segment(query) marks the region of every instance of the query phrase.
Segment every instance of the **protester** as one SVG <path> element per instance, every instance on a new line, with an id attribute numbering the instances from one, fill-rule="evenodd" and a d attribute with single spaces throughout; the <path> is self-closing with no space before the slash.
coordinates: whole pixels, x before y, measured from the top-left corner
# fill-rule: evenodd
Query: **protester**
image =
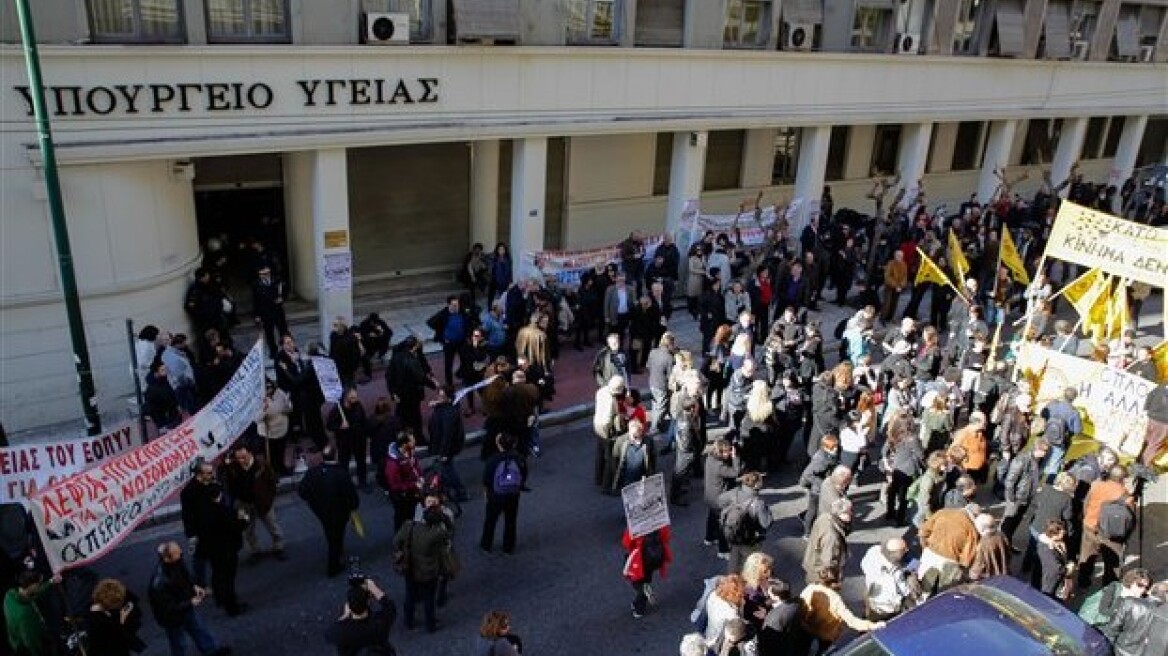
<path id="1" fill-rule="evenodd" d="M 747 472 L 740 477 L 737 486 L 721 493 L 718 498 L 718 504 L 720 509 L 719 522 L 721 533 L 730 548 L 728 568 L 732 572 L 739 571 L 750 555 L 761 550 L 767 531 L 773 521 L 770 509 L 759 494 L 763 484 L 763 476 L 756 472 Z"/>
<path id="2" fill-rule="evenodd" d="M 145 650 L 148 645 L 137 636 L 142 624 L 142 611 L 138 598 L 116 579 L 102 579 L 94 588 L 91 605 L 85 619 L 87 638 L 87 647 L 86 656 L 128 656 L 132 653 L 139 653 Z"/>
<path id="3" fill-rule="evenodd" d="M 670 544 L 671 532 L 667 526 L 634 538 L 627 527 L 622 536 L 622 546 L 628 554 L 621 574 L 630 582 L 636 593 L 631 606 L 633 618 L 640 618 L 647 612 L 650 605 L 656 605 L 656 600 L 651 586 L 654 573 L 660 571 L 664 578 L 668 564 L 673 560 Z"/>
<path id="4" fill-rule="evenodd" d="M 368 458 L 368 431 L 365 409 L 355 388 L 347 388 L 344 393 L 342 402 L 330 411 L 326 424 L 327 428 L 333 432 L 341 466 L 347 470 L 351 462 L 355 462 L 357 486 L 364 492 L 368 493 L 371 489 L 368 480 L 367 468 Z"/>
<path id="5" fill-rule="evenodd" d="M 413 629 L 416 623 L 415 606 L 420 603 L 423 608 L 425 628 L 431 634 L 442 628 L 436 618 L 438 583 L 443 573 L 443 554 L 451 549 L 451 537 L 437 497 L 430 496 L 425 499 L 425 508 L 421 522 L 411 519 L 399 528 L 393 538 L 394 559 L 395 563 L 401 563 L 400 572 L 405 580 L 404 623 L 407 629 Z"/>
<path id="6" fill-rule="evenodd" d="M 60 580 L 59 576 L 47 581 L 38 571 L 24 570 L 16 576 L 16 586 L 8 590 L 4 597 L 3 608 L 8 636 L 8 643 L 19 656 L 48 656 L 56 651 L 53 646 L 54 639 L 37 604 Z"/>
<path id="7" fill-rule="evenodd" d="M 855 616 L 847 606 L 839 592 L 840 584 L 839 573 L 832 569 L 824 569 L 816 573 L 814 581 L 806 586 L 800 595 L 804 606 L 803 627 L 818 645 L 818 653 L 824 653 L 841 637 L 845 626 L 855 631 L 865 632 L 883 628 L 885 623 L 881 621 L 872 622 Z"/>
<path id="8" fill-rule="evenodd" d="M 731 548 L 722 529 L 721 513 L 722 509 L 722 496 L 736 486 L 742 473 L 742 464 L 732 444 L 724 439 L 717 439 L 707 450 L 703 469 L 704 497 L 707 507 L 707 518 L 704 542 L 705 546 L 717 545 L 718 558 L 729 560 Z"/>
<path id="9" fill-rule="evenodd" d="M 362 654 L 395 653 L 389 639 L 389 634 L 396 616 L 396 608 L 372 578 L 365 577 L 362 581 L 352 583 L 347 592 L 345 605 L 342 614 L 325 633 L 326 641 L 336 646 L 337 656 L 358 656 Z"/>
<path id="10" fill-rule="evenodd" d="M 479 638 L 476 649 L 479 656 L 519 656 L 522 652 L 522 640 L 512 632 L 510 615 L 504 611 L 492 610 L 485 615 L 480 626 Z"/>
<path id="11" fill-rule="evenodd" d="M 248 447 L 237 444 L 232 453 L 233 458 L 223 469 L 224 483 L 237 508 L 248 518 L 243 535 L 250 552 L 249 563 L 257 562 L 261 556 L 270 554 L 280 561 L 286 560 L 284 533 L 276 517 L 274 506 L 278 483 L 275 473 L 269 464 L 256 458 Z M 272 550 L 260 550 L 256 534 L 256 523 L 262 522 L 272 541 Z"/>
<path id="12" fill-rule="evenodd" d="M 359 498 L 349 473 L 338 464 L 335 452 L 330 446 L 321 453 L 322 463 L 308 469 L 298 487 L 298 493 L 321 523 L 327 543 L 327 560 L 326 573 L 330 578 L 344 571 L 342 563 L 345 530 L 350 520 L 350 514 L 359 507 Z"/>
<path id="13" fill-rule="evenodd" d="M 421 467 L 416 455 L 416 442 L 413 432 L 404 429 L 390 447 L 386 461 L 386 477 L 390 499 L 394 512 L 393 524 L 395 532 L 414 516 L 415 509 L 422 499 L 423 478 Z"/>
<path id="14" fill-rule="evenodd" d="M 513 554 L 516 548 L 517 538 L 517 520 L 522 482 L 522 475 L 519 464 L 520 457 L 516 450 L 517 442 L 513 435 L 499 434 L 494 438 L 499 452 L 487 460 L 483 470 L 482 483 L 486 492 L 486 508 L 482 533 L 479 546 L 482 551 L 490 553 L 494 546 L 494 534 L 500 514 L 504 519 L 504 529 L 502 549 L 505 554 Z"/>
<path id="15" fill-rule="evenodd" d="M 172 656 L 184 656 L 187 636 L 193 640 L 200 653 L 206 656 L 225 656 L 233 652 L 230 647 L 223 646 L 209 633 L 197 611 L 206 598 L 208 590 L 195 584 L 184 562 L 182 548 L 175 542 L 167 542 L 160 545 L 157 550 L 159 561 L 149 585 L 149 598 L 155 620 L 164 630 L 167 636 Z"/>

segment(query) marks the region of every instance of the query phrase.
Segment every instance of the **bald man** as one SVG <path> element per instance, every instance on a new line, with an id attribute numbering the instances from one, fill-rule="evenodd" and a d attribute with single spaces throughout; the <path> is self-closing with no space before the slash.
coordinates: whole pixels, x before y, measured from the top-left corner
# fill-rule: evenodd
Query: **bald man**
<path id="1" fill-rule="evenodd" d="M 172 655 L 184 655 L 188 636 L 193 640 L 198 651 L 205 656 L 222 656 L 231 653 L 231 649 L 218 643 L 205 627 L 197 611 L 207 596 L 207 591 L 194 583 L 193 579 L 184 562 L 182 547 L 176 542 L 171 541 L 160 544 L 157 549 L 159 563 L 151 580 L 148 593 L 151 606 L 156 620 L 166 633 Z"/>
<path id="2" fill-rule="evenodd" d="M 866 585 L 865 606 L 867 619 L 871 621 L 885 621 L 893 618 L 912 605 L 915 597 L 915 580 L 903 566 L 903 560 L 908 551 L 908 544 L 901 538 L 892 538 L 881 544 L 873 545 L 866 553 L 861 562 L 861 569 L 864 575 Z"/>

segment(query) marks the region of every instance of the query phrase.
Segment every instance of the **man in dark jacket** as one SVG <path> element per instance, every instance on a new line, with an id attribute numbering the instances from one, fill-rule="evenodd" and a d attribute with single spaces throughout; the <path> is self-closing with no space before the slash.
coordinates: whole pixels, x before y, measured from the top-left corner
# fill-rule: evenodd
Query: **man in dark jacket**
<path id="1" fill-rule="evenodd" d="M 658 346 L 649 353 L 647 364 L 649 385 L 653 400 L 650 416 L 650 428 L 656 431 L 661 429 L 661 423 L 668 412 L 670 405 L 671 391 L 669 385 L 669 378 L 674 365 L 674 355 L 677 350 L 676 341 L 672 333 L 666 332 L 661 336 Z"/>
<path id="2" fill-rule="evenodd" d="M 159 562 L 150 582 L 148 596 L 155 619 L 166 632 L 172 654 L 185 654 L 186 637 L 190 636 L 200 653 L 206 656 L 224 656 L 231 653 L 231 648 L 220 645 L 208 631 L 196 611 L 196 607 L 202 604 L 206 596 L 206 589 L 195 584 L 183 561 L 182 549 L 177 542 L 166 542 L 158 546 Z"/>
<path id="3" fill-rule="evenodd" d="M 833 434 L 837 435 L 842 425 L 843 415 L 843 405 L 840 394 L 835 388 L 833 379 L 830 372 L 825 372 L 820 374 L 813 385 L 811 392 L 812 397 L 810 431 L 806 444 L 808 456 L 812 457 L 820 448 L 819 442 L 826 434 Z"/>
<path id="4" fill-rule="evenodd" d="M 199 460 L 195 466 L 193 479 L 187 483 L 180 494 L 181 516 L 185 535 L 188 539 L 188 549 L 193 555 L 192 560 L 195 584 L 206 588 L 206 560 L 200 556 L 197 547 L 200 535 L 206 533 L 207 519 L 213 502 L 211 498 L 211 486 L 216 483 L 215 468 L 210 462 Z"/>
<path id="5" fill-rule="evenodd" d="M 337 656 L 357 656 L 395 653 L 389 642 L 389 633 L 396 618 L 396 608 L 372 579 L 366 578 L 362 584 L 350 586 L 342 615 L 325 633 L 325 640 L 337 647 Z"/>
<path id="6" fill-rule="evenodd" d="M 1160 582 L 1153 586 L 1148 597 L 1130 596 L 1123 596 L 1107 624 L 1102 627 L 1102 632 L 1111 642 L 1116 656 L 1143 656 L 1157 653 L 1146 650 L 1146 645 L 1154 638 L 1153 629 L 1157 608 L 1168 602 L 1168 582 Z M 1162 643 L 1163 637 L 1156 637 Z"/>
<path id="7" fill-rule="evenodd" d="M 358 333 L 350 327 L 344 318 L 338 317 L 333 321 L 332 330 L 329 336 L 329 345 L 328 356 L 333 359 L 336 365 L 337 372 L 343 386 L 347 388 L 355 386 L 356 380 L 356 373 L 360 365 L 363 354 L 363 347 Z"/>
<path id="8" fill-rule="evenodd" d="M 358 325 L 358 330 L 364 350 L 362 361 L 363 372 L 367 378 L 372 378 L 372 365 L 375 358 L 379 360 L 385 357 L 388 352 L 393 335 L 393 331 L 385 321 L 381 319 L 378 313 L 372 312 Z"/>
<path id="9" fill-rule="evenodd" d="M 517 539 L 517 518 L 520 496 L 519 485 L 521 485 L 520 454 L 516 451 L 517 441 L 513 435 L 502 433 L 495 438 L 497 452 L 489 458 L 484 465 L 482 481 L 486 494 L 487 503 L 480 543 L 480 549 L 488 553 L 493 549 L 495 530 L 499 516 L 503 514 L 504 520 L 503 551 L 508 554 L 514 553 Z M 520 480 L 512 480 L 516 474 Z"/>
<path id="10" fill-rule="evenodd" d="M 150 364 L 147 387 L 144 391 L 144 409 L 147 416 L 154 422 L 156 428 L 160 431 L 176 428 L 183 420 L 179 410 L 178 398 L 168 379 L 168 372 L 165 364 L 161 360 L 157 359 Z"/>
<path id="11" fill-rule="evenodd" d="M 232 508 L 225 497 L 223 489 L 218 483 L 211 483 L 208 493 L 212 502 L 207 510 L 205 530 L 199 537 L 197 551 L 211 565 L 211 586 L 216 605 L 222 606 L 230 617 L 235 617 L 247 610 L 247 605 L 238 599 L 235 588 L 235 581 L 238 568 L 238 554 L 243 544 L 242 534 L 250 519 L 242 509 L 236 510 Z"/>
<path id="12" fill-rule="evenodd" d="M 594 359 L 592 372 L 598 388 L 605 386 L 612 377 L 617 375 L 622 376 L 625 380 L 629 380 L 628 357 L 621 349 L 621 336 L 617 333 L 610 333 L 606 339 L 606 346 L 599 351 Z"/>
<path id="13" fill-rule="evenodd" d="M 767 530 L 773 521 L 769 506 L 760 498 L 759 493 L 763 483 L 762 476 L 756 472 L 748 472 L 741 477 L 739 486 L 722 493 L 718 499 L 721 509 L 719 520 L 720 529 L 730 546 L 728 572 L 739 572 L 751 554 L 761 550 L 761 545 L 765 539 Z"/>
<path id="14" fill-rule="evenodd" d="M 435 615 L 439 578 L 445 574 L 443 563 L 444 555 L 451 547 L 451 540 L 439 498 L 431 495 L 426 497 L 422 521 L 411 521 L 402 526 L 394 536 L 393 545 L 395 553 L 403 553 L 407 564 L 403 576 L 405 580 L 404 620 L 407 630 L 415 627 L 415 605 L 421 602 L 427 631 L 433 633 L 440 628 Z"/>
<path id="15" fill-rule="evenodd" d="M 199 347 L 201 355 L 208 346 L 202 338 L 210 328 L 222 331 L 226 330 L 224 296 L 218 285 L 214 281 L 210 270 L 201 267 L 195 271 L 195 280 L 187 290 L 184 302 L 184 308 L 190 317 L 195 330 L 194 334 L 200 340 Z"/>
<path id="16" fill-rule="evenodd" d="M 398 399 L 397 413 L 404 427 L 413 429 L 415 436 L 423 435 L 421 404 L 427 387 L 435 389 L 437 385 L 422 354 L 422 343 L 411 335 L 394 347 L 392 357 L 385 374 L 388 392 Z"/>
<path id="17" fill-rule="evenodd" d="M 248 522 L 243 535 L 249 548 L 249 562 L 256 563 L 263 554 L 271 553 L 279 560 L 286 560 L 284 536 L 274 511 L 274 502 L 278 485 L 278 479 L 269 463 L 257 459 L 247 446 L 239 445 L 233 450 L 232 459 L 223 469 L 224 483 L 237 508 L 247 515 Z M 259 548 L 256 532 L 256 523 L 263 523 L 272 541 L 272 549 L 269 553 Z"/>
<path id="18" fill-rule="evenodd" d="M 725 439 L 717 439 L 707 453 L 704 468 L 704 499 L 708 507 L 707 522 L 704 543 L 707 547 L 717 543 L 719 559 L 730 560 L 730 546 L 721 529 L 721 495 L 738 485 L 738 480 L 742 473 L 742 464 L 733 445 Z"/>
<path id="19" fill-rule="evenodd" d="M 253 306 L 256 325 L 262 329 L 270 354 L 273 358 L 277 355 L 280 338 L 289 332 L 284 308 L 285 292 L 284 283 L 275 279 L 270 266 L 264 265 L 257 273 L 257 278 L 252 284 Z"/>
<path id="20" fill-rule="evenodd" d="M 348 472 L 338 465 L 335 451 L 329 446 L 322 452 L 323 462 L 309 469 L 299 485 L 298 493 L 307 503 L 322 525 L 328 546 L 327 575 L 332 578 L 343 570 L 342 560 L 344 536 L 351 512 L 358 508 L 359 500 L 356 489 Z"/>
<path id="21" fill-rule="evenodd" d="M 327 428 L 333 432 L 338 452 L 339 463 L 346 472 L 351 461 L 355 461 L 357 484 L 366 494 L 372 491 L 367 477 L 368 441 L 367 417 L 364 406 L 355 388 L 345 388 L 342 403 L 331 409 L 326 424 Z"/>
<path id="22" fill-rule="evenodd" d="M 438 458 L 441 468 L 443 482 L 456 501 L 469 501 L 469 496 L 454 467 L 454 458 L 464 449 L 466 438 L 462 416 L 457 406 L 453 404 L 454 388 L 448 385 L 439 388 L 438 396 L 432 404 L 428 427 L 430 454 Z"/>
<path id="23" fill-rule="evenodd" d="M 1001 531 L 1012 541 L 1016 530 L 1027 511 L 1041 481 L 1043 462 L 1050 448 L 1045 439 L 1039 438 L 1034 443 L 1030 450 L 1019 455 L 1009 465 L 1004 484 L 1004 493 L 1006 504 L 1003 514 Z"/>
<path id="24" fill-rule="evenodd" d="M 826 434 L 820 442 L 819 449 L 813 454 L 809 463 L 802 473 L 799 480 L 800 485 L 807 490 L 807 508 L 803 517 L 804 529 L 803 533 L 805 537 L 809 536 L 811 529 L 819 510 L 821 493 L 824 482 L 839 463 L 839 441 L 837 436 L 833 434 Z"/>

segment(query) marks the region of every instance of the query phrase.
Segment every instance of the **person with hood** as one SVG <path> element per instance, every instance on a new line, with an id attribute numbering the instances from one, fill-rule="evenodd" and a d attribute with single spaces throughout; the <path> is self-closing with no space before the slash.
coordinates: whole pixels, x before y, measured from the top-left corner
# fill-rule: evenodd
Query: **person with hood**
<path id="1" fill-rule="evenodd" d="M 622 536 L 622 546 L 628 554 L 621 574 L 629 581 L 636 592 L 631 607 L 633 618 L 641 618 L 647 611 L 649 606 L 656 604 L 651 584 L 654 573 L 660 571 L 663 578 L 666 574 L 667 566 L 673 559 L 670 543 L 671 534 L 670 527 L 666 526 L 637 537 L 632 537 L 627 526 Z"/>
<path id="2" fill-rule="evenodd" d="M 394 510 L 394 530 L 399 529 L 414 516 L 416 506 L 422 499 L 423 476 L 416 454 L 416 441 L 413 432 L 408 429 L 402 431 L 390 447 L 386 464 L 386 479 L 388 483 L 390 499 Z"/>
<path id="3" fill-rule="evenodd" d="M 298 493 L 321 523 L 328 547 L 326 572 L 329 577 L 335 576 L 343 571 L 342 559 L 345 529 L 352 513 L 359 505 L 359 498 L 351 477 L 346 470 L 339 466 L 335 451 L 327 446 L 322 453 L 322 463 L 308 469 L 298 487 Z"/>
<path id="4" fill-rule="evenodd" d="M 769 507 L 759 494 L 763 484 L 763 477 L 755 472 L 746 472 L 739 480 L 739 485 L 722 493 L 718 499 L 721 512 L 719 516 L 721 531 L 730 547 L 729 562 L 728 569 L 732 572 L 740 571 L 750 554 L 760 551 L 773 518 Z"/>
<path id="5" fill-rule="evenodd" d="M 436 608 L 439 580 L 443 573 L 443 555 L 451 549 L 451 537 L 439 497 L 431 495 L 425 498 L 425 507 L 421 522 L 411 519 L 398 528 L 393 540 L 394 558 L 403 564 L 401 573 L 405 581 L 405 597 L 403 606 L 404 624 L 408 630 L 416 626 L 415 605 L 422 604 L 426 631 L 433 633 L 442 628 L 436 618 Z"/>

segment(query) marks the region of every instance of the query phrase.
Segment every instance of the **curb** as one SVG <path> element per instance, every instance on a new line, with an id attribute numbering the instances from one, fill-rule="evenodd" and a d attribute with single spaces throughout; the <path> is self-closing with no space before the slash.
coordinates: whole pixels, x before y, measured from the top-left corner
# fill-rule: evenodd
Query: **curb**
<path id="1" fill-rule="evenodd" d="M 581 403 L 541 415 L 540 422 L 541 427 L 561 426 L 589 416 L 593 413 L 594 403 Z M 140 524 L 135 531 L 156 527 L 171 523 L 181 517 L 181 504 L 171 503 L 161 507 Z M 286 493 L 295 491 L 300 476 L 294 474 L 280 478 L 276 494 Z M 483 440 L 486 434 L 482 428 L 466 434 L 466 447 L 478 444 Z M 419 459 L 429 457 L 427 447 L 419 447 Z"/>

